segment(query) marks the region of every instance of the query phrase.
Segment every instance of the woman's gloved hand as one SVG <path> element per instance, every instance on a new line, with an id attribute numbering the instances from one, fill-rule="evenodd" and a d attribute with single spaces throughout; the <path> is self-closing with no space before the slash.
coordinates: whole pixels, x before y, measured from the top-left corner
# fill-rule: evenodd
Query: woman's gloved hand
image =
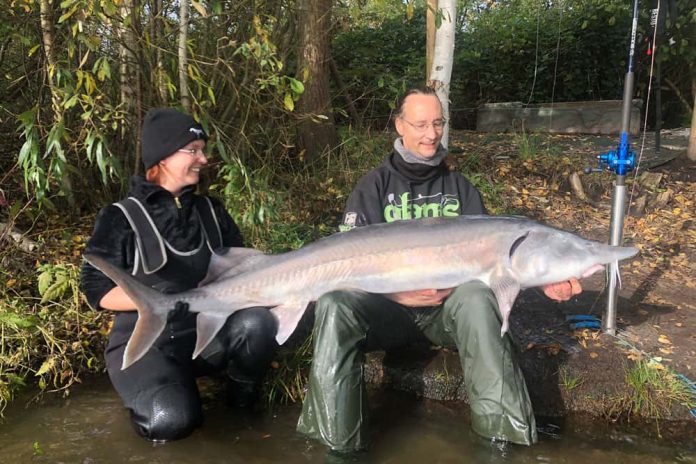
<path id="1" fill-rule="evenodd" d="M 189 305 L 187 302 L 178 301 L 173 309 L 168 312 L 167 318 L 167 322 L 172 322 L 184 319 L 189 313 L 188 311 Z"/>

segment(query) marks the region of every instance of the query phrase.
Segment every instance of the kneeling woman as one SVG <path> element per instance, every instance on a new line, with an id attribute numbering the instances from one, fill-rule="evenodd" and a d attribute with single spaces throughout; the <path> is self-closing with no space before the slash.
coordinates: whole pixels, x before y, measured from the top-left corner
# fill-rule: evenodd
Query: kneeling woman
<path id="1" fill-rule="evenodd" d="M 140 281 L 165 293 L 178 293 L 195 287 L 205 277 L 212 252 L 218 247 L 244 246 L 239 230 L 220 202 L 212 198 L 194 194 L 201 170 L 208 162 L 204 150 L 207 137 L 202 127 L 190 116 L 171 109 L 153 109 L 146 115 L 142 129 L 142 158 L 147 175 L 133 177 L 127 198 L 102 209 L 97 217 L 93 233 L 84 252 L 98 254 L 131 273 Z M 196 336 L 196 314 L 188 312 L 186 304 L 179 304 L 170 312 L 165 330 L 145 356 L 124 370 L 121 369 L 124 351 L 138 317 L 133 301 L 107 277 L 86 262 L 82 270 L 82 289 L 93 308 L 115 311 L 115 316 L 106 351 L 106 363 L 110 379 L 131 414 L 132 424 L 141 436 L 154 441 L 169 441 L 185 437 L 202 423 L 202 412 L 195 377 L 221 372 L 227 376 L 229 400 L 233 406 L 249 408 L 257 398 L 261 382 L 277 348 L 275 338 L 277 323 L 267 308 L 250 308 L 233 313 L 217 336 L 196 359 L 192 359 Z"/>

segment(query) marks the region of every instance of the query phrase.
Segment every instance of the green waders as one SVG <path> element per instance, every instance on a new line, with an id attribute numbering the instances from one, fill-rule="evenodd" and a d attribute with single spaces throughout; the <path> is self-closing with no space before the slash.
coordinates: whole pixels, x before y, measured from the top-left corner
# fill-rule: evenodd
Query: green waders
<path id="1" fill-rule="evenodd" d="M 465 385 L 468 395 L 474 431 L 485 437 L 527 445 L 537 442 L 535 421 L 523 376 L 516 362 L 509 335 L 500 337 L 501 324 L 494 295 L 483 283 L 476 281 L 459 286 L 441 306 L 433 308 L 407 308 L 379 295 L 359 292 L 337 291 L 325 295 L 317 301 L 314 331 L 314 355 L 309 378 L 309 386 L 297 428 L 299 432 L 318 440 L 337 451 L 353 451 L 367 448 L 369 442 L 367 397 L 363 376 L 363 366 L 366 351 L 389 350 L 422 341 L 424 336 L 434 344 L 457 347 L 463 368 Z"/>

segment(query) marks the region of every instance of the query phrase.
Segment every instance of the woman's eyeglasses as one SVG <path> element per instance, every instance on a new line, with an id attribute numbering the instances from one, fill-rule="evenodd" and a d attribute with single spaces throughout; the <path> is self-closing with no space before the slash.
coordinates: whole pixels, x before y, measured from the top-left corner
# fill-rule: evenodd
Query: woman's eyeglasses
<path id="1" fill-rule="evenodd" d="M 201 155 L 205 157 L 207 157 L 207 156 L 203 148 L 182 148 L 177 150 L 177 151 L 186 153 L 193 157 L 195 157 L 200 154 Z"/>

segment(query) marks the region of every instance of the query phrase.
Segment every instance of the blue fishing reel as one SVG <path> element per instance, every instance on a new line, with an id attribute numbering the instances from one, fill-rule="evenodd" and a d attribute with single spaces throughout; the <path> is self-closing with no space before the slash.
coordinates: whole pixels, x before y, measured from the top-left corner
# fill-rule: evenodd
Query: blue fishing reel
<path id="1" fill-rule="evenodd" d="M 612 150 L 597 156 L 598 162 L 598 168 L 586 168 L 584 173 L 588 174 L 594 172 L 602 172 L 605 170 L 610 170 L 621 176 L 624 176 L 633 170 L 635 166 L 635 152 L 629 148 L 628 133 L 622 133 L 617 150 Z"/>

